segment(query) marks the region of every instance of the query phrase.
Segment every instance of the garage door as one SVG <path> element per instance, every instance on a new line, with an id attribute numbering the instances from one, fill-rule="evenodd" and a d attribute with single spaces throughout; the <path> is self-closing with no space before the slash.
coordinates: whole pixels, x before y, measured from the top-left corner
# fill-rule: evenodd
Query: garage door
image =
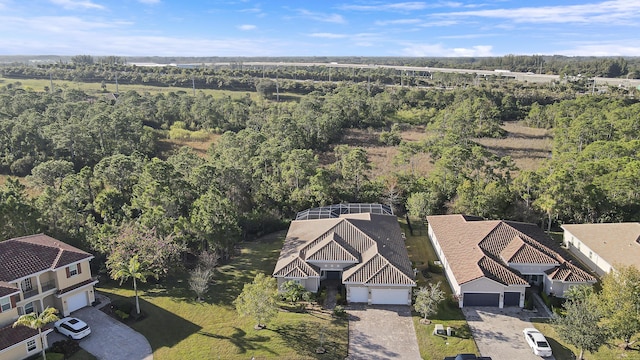
<path id="1" fill-rule="evenodd" d="M 409 296 L 408 298 L 409 291 L 406 289 L 372 289 L 371 292 L 372 304 L 392 304 L 407 305 L 409 302 Z"/>
<path id="2" fill-rule="evenodd" d="M 463 306 L 492 306 L 499 307 L 499 301 L 500 293 L 464 293 L 463 302 Z"/>
<path id="3" fill-rule="evenodd" d="M 368 301 L 368 288 L 364 287 L 350 287 L 350 297 L 349 301 L 352 302 L 356 302 L 367 303 Z"/>
<path id="4" fill-rule="evenodd" d="M 505 292 L 504 295 L 504 306 L 519 306 L 520 304 L 520 292 Z"/>
<path id="5" fill-rule="evenodd" d="M 67 301 L 67 308 L 69 313 L 89 305 L 88 302 L 87 292 L 82 292 L 77 294 L 76 294 L 67 298 L 66 303 Z"/>

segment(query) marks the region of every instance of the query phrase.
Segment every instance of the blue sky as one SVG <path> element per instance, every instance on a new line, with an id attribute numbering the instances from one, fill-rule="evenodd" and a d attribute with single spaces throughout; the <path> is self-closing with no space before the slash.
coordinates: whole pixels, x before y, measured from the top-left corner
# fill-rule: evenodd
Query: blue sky
<path id="1" fill-rule="evenodd" d="M 520 1 L 498 0 L 474 1 L 288 1 L 270 0 L 266 1 L 114 0 L 0 0 L 0 55 L 52 54 L 57 55 L 76 55 L 80 54 L 129 56 L 144 55 L 167 56 L 480 56 L 499 56 L 509 54 L 521 54 L 617 56 L 640 56 L 640 0 L 584 1 Z"/>

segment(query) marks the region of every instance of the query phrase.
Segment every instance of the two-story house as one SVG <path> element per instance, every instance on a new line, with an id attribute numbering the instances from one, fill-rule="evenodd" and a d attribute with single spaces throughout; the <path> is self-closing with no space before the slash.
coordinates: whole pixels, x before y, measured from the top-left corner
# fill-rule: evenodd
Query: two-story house
<path id="1" fill-rule="evenodd" d="M 97 280 L 91 277 L 89 262 L 94 256 L 88 253 L 43 234 L 39 234 L 7 240 L 0 242 L 0 360 L 22 359 L 42 351 L 37 331 L 24 327 L 12 327 L 13 322 L 21 315 L 32 312 L 39 312 L 48 307 L 57 308 L 61 317 L 93 303 L 95 299 L 94 288 Z M 43 332 L 46 348 L 46 333 L 50 333 L 51 327 Z"/>

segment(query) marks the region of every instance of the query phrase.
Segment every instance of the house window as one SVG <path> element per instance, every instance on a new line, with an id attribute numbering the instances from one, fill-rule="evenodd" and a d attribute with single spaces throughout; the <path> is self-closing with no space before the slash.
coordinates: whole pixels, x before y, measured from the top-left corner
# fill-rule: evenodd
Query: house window
<path id="1" fill-rule="evenodd" d="M 27 352 L 31 352 L 35 350 L 36 350 L 36 341 L 32 339 L 32 340 L 27 341 Z"/>
<path id="2" fill-rule="evenodd" d="M 68 278 L 76 275 L 80 273 L 80 264 L 75 264 L 68 267 L 67 268 L 67 276 Z"/>
<path id="3" fill-rule="evenodd" d="M 33 290 L 33 288 L 31 278 L 27 278 L 22 281 L 22 289 L 24 292 Z"/>
<path id="4" fill-rule="evenodd" d="M 7 298 L 0 299 L 0 312 L 4 312 L 10 310 L 11 308 L 11 303 L 10 298 L 7 297 Z"/>
<path id="5" fill-rule="evenodd" d="M 33 313 L 34 311 L 34 309 L 33 302 L 29 302 L 31 303 L 25 304 L 24 309 L 25 314 Z"/>

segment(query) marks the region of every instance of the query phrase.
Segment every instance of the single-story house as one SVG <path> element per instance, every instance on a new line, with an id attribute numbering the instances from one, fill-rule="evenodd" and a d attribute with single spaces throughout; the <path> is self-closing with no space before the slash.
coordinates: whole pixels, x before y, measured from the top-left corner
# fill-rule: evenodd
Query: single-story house
<path id="1" fill-rule="evenodd" d="M 568 250 L 600 276 L 609 272 L 617 266 L 636 266 L 640 271 L 640 223 L 636 222 L 626 223 L 571 224 L 561 226 L 564 231 L 563 243 Z"/>
<path id="2" fill-rule="evenodd" d="M 525 289 L 533 285 L 539 287 L 548 294 L 562 297 L 565 290 L 574 285 L 595 283 L 596 279 L 563 256 L 563 249 L 557 244 L 541 229 L 534 224 L 501 220 L 484 220 L 476 216 L 452 215 L 428 216 L 428 234 L 454 294 L 457 298 L 460 306 L 493 306 L 501 308 L 505 306 L 524 306 Z"/>
<path id="3" fill-rule="evenodd" d="M 40 312 L 49 307 L 58 308 L 60 317 L 67 316 L 74 311 L 92 304 L 95 299 L 94 286 L 98 281 L 91 276 L 90 263 L 94 256 L 42 233 L 29 236 L 0 241 L 0 359 L 5 360 L 22 359 L 38 353 L 42 348 L 38 335 L 38 331 L 20 326 L 13 329 L 12 325 L 21 315 L 33 312 Z M 48 347 L 45 336 L 53 329 L 49 326 L 43 330 L 44 346 Z"/>
<path id="4" fill-rule="evenodd" d="M 300 212 L 290 226 L 273 274 L 278 281 L 278 286 L 289 280 L 296 281 L 312 292 L 317 292 L 321 287 L 321 283 L 324 279 L 338 281 L 345 286 L 347 301 L 353 303 L 384 304 L 397 304 L 410 305 L 412 300 L 412 289 L 415 285 L 414 274 L 404 241 L 404 235 L 401 231 L 396 217 L 388 206 L 377 204 L 340 204 L 311 209 Z"/>

